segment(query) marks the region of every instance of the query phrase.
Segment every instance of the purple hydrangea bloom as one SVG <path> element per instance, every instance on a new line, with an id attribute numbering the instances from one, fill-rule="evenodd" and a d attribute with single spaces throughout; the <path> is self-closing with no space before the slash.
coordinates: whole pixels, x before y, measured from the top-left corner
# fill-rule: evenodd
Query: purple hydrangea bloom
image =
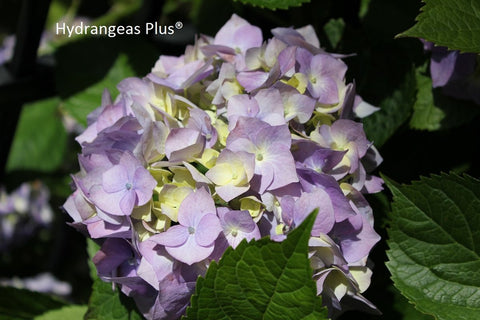
<path id="1" fill-rule="evenodd" d="M 255 160 L 252 154 L 245 152 L 233 152 L 227 149 L 224 149 L 217 159 L 215 166 L 210 169 L 206 174 L 206 177 L 210 179 L 216 185 L 215 190 L 220 197 L 225 201 L 229 201 L 242 194 L 250 190 L 250 182 L 254 174 Z"/>
<path id="2" fill-rule="evenodd" d="M 349 120 L 340 119 L 334 122 L 331 126 L 323 125 L 316 131 L 312 132 L 311 136 L 312 140 L 318 143 L 322 147 L 338 151 L 346 151 L 346 152 L 341 162 L 334 168 L 335 172 L 333 175 L 338 178 L 340 178 L 348 173 L 352 173 L 357 170 L 360 165 L 360 159 L 365 156 L 369 147 L 369 143 L 364 133 L 362 124 Z"/>
<path id="3" fill-rule="evenodd" d="M 309 256 L 319 293 L 333 318 L 350 306 L 352 299 L 372 309 L 376 308 L 360 294 L 369 286 L 371 271 L 368 266 L 368 254 L 379 238 L 374 230 L 372 209 L 361 193 L 380 192 L 383 181 L 372 173 L 382 160 L 378 152 L 366 138 L 362 125 L 356 120 L 378 110 L 356 95 L 354 83 L 346 83 L 345 76 L 347 66 L 341 59 L 346 56 L 326 52 L 321 48 L 313 27 L 272 29 L 273 37 L 263 42 L 262 30 L 234 14 L 214 37 L 202 35 L 178 57 L 161 56 L 146 78 L 126 78 L 118 86 L 119 94 L 114 101 L 106 91 L 100 107 L 88 117 L 88 128 L 77 139 L 82 148 L 79 160 L 81 170 L 73 178 L 76 189 L 63 206 L 73 220 L 70 224 L 91 238 L 97 239 L 104 245 L 94 258 L 100 278 L 120 286 L 123 293 L 133 298 L 140 312 L 148 319 L 177 319 L 183 315 L 193 293 L 198 276 L 204 275 L 212 260 L 219 260 L 228 247 L 236 247 L 241 242 L 268 236 L 274 241 L 283 241 L 314 209 L 319 211 L 309 241 Z"/>
<path id="4" fill-rule="evenodd" d="M 273 126 L 284 125 L 286 122 L 284 116 L 284 109 L 281 95 L 279 91 L 275 89 L 271 89 L 267 90 L 260 90 L 253 98 L 246 94 L 236 95 L 229 99 L 227 110 L 227 115 L 229 122 L 229 129 L 232 130 L 240 117 L 250 117 L 259 119 Z"/>
<path id="5" fill-rule="evenodd" d="M 214 251 L 214 243 L 221 230 L 220 222 L 216 214 L 216 209 L 213 200 L 208 192 L 204 189 L 200 189 L 188 195 L 182 203 L 179 209 L 178 216 L 178 225 L 173 226 L 165 232 L 156 235 L 152 237 L 152 241 L 164 245 L 168 253 L 178 260 L 190 265 L 206 258 Z"/>
<path id="6" fill-rule="evenodd" d="M 89 191 L 91 200 L 98 208 L 107 213 L 113 215 L 130 215 L 134 207 L 146 204 L 151 198 L 153 189 L 156 185 L 156 181 L 131 153 L 125 151 L 120 158 L 118 163 L 107 170 L 103 172 L 101 182 L 92 186 Z"/>
<path id="7" fill-rule="evenodd" d="M 223 232 L 230 246 L 236 248 L 239 243 L 244 239 L 248 241 L 255 239 L 259 240 L 261 236 L 259 229 L 257 225 L 253 220 L 251 216 L 248 211 L 231 211 L 226 208 L 219 208 L 218 213 Z"/>
<path id="8" fill-rule="evenodd" d="M 304 50 L 297 50 L 297 59 L 300 64 L 300 72 L 306 76 L 308 83 L 307 87 L 309 92 L 313 98 L 317 99 L 318 102 L 325 105 L 333 105 L 339 103 L 339 88 L 338 84 L 343 82 L 344 77 L 348 67 L 340 60 L 326 54 L 320 54 L 312 56 L 310 53 Z"/>
<path id="9" fill-rule="evenodd" d="M 251 153 L 255 155 L 255 173 L 259 178 L 258 192 L 262 193 L 266 190 L 275 189 L 286 185 L 298 181 L 293 158 L 289 150 L 291 145 L 291 138 L 287 126 L 272 126 L 260 120 L 253 118 L 240 117 L 235 128 L 230 134 L 227 140 L 227 149 L 234 151 L 242 151 Z"/>
<path id="10" fill-rule="evenodd" d="M 173 162 L 184 161 L 188 161 L 195 157 L 201 156 L 200 155 L 204 149 L 206 137 L 199 131 L 195 129 L 187 128 L 178 128 L 176 129 L 172 129 L 167 137 L 165 144 L 165 153 L 169 161 Z"/>
<path id="11" fill-rule="evenodd" d="M 325 191 L 319 188 L 317 188 L 305 194 L 304 192 L 297 200 L 290 196 L 284 196 L 281 201 L 282 211 L 282 217 L 287 226 L 292 229 L 301 224 L 305 218 L 315 210 L 318 209 L 318 214 L 311 232 L 312 236 L 317 236 L 322 233 L 328 233 L 333 227 L 335 223 L 335 217 L 331 199 Z"/>

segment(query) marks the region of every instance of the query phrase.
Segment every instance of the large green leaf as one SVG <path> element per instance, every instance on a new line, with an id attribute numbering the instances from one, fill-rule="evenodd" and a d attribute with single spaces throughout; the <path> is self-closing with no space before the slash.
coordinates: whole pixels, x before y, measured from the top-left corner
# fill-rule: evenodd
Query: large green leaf
<path id="1" fill-rule="evenodd" d="M 387 288 L 389 292 L 393 294 L 394 298 L 392 308 L 396 313 L 401 315 L 400 319 L 407 320 L 434 320 L 434 317 L 420 312 L 420 311 L 416 310 L 414 306 L 393 286 Z"/>
<path id="2" fill-rule="evenodd" d="M 34 320 L 66 320 L 64 319 L 73 320 L 83 320 L 85 314 L 87 310 L 87 306 L 79 305 L 70 305 L 72 306 L 67 306 L 57 310 L 50 311 L 45 313 L 40 316 L 34 318 Z"/>
<path id="3" fill-rule="evenodd" d="M 25 105 L 22 110 L 7 164 L 7 171 L 18 170 L 31 170 L 47 172 L 53 171 L 61 165 L 65 151 L 67 139 L 67 134 L 61 120 L 59 109 L 59 98 L 48 99 Z"/>
<path id="4" fill-rule="evenodd" d="M 192 305 L 187 310 L 187 319 L 294 319 L 327 319 L 327 310 L 321 306 L 321 298 L 316 295 L 316 287 L 312 277 L 312 272 L 307 255 L 309 236 L 316 214 L 311 214 L 302 224 L 290 234 L 285 241 L 278 243 L 266 238 L 248 243 L 244 241 L 234 250 L 230 248 L 226 251 L 219 263 L 212 262 L 204 278 L 198 278 L 196 292 L 192 298 Z"/>
<path id="5" fill-rule="evenodd" d="M 413 27 L 402 33 L 398 36 L 418 37 L 433 42 L 437 45 L 447 47 L 453 50 L 460 50 L 463 52 L 480 52 L 480 1 L 472 0 L 421 0 L 426 4 L 421 8 L 421 12 L 417 18 L 417 22 Z"/>
<path id="6" fill-rule="evenodd" d="M 300 6 L 304 3 L 310 2 L 310 0 L 236 0 L 234 1 L 239 1 L 245 4 L 249 4 L 255 6 L 257 6 L 263 8 L 267 8 L 272 10 L 279 9 L 287 9 L 290 7 L 296 7 Z"/>
<path id="7" fill-rule="evenodd" d="M 5 320 L 12 320 L 31 319 L 50 310 L 57 309 L 63 307 L 65 303 L 47 295 L 22 289 L 18 289 L 10 287 L 0 287 L 0 319 Z"/>
<path id="8" fill-rule="evenodd" d="M 390 260 L 387 264 L 396 287 L 422 312 L 433 315 L 438 319 L 477 320 L 480 310 L 480 181 L 469 176 L 461 177 L 455 174 L 444 174 L 421 179 L 411 185 L 398 185 L 387 179 L 385 180 L 393 195 L 389 247 L 388 256 Z"/>
<path id="9" fill-rule="evenodd" d="M 363 120 L 364 127 L 367 137 L 378 147 L 382 146 L 409 117 L 415 102 L 416 86 L 414 68 L 406 74 L 405 78 L 401 86 L 397 89 L 388 97 L 383 100 L 379 106 L 382 109 Z"/>

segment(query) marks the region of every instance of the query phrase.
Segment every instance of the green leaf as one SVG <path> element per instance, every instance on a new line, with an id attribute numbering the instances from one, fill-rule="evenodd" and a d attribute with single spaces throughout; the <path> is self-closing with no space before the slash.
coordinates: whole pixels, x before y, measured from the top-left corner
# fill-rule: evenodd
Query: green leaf
<path id="1" fill-rule="evenodd" d="M 432 89 L 432 82 L 431 78 L 423 74 L 417 69 L 416 74 L 416 78 L 418 90 L 417 92 L 416 101 L 413 108 L 414 110 L 412 117 L 410 120 L 410 127 L 416 129 L 433 131 L 441 128 L 441 122 L 445 117 L 445 113 L 440 109 L 434 105 Z"/>
<path id="2" fill-rule="evenodd" d="M 128 77 L 134 76 L 134 72 L 128 62 L 128 59 L 126 55 L 120 54 L 103 80 L 72 96 L 65 100 L 64 105 L 65 110 L 80 123 L 85 126 L 87 124 L 86 119 L 88 114 L 100 106 L 103 92 L 106 88 L 111 93 L 114 98 L 117 92 L 116 86 L 120 81 Z"/>
<path id="3" fill-rule="evenodd" d="M 248 243 L 244 241 L 234 250 L 230 248 L 225 252 L 219 263 L 211 262 L 205 278 L 200 277 L 197 282 L 196 293 L 192 296 L 191 305 L 187 310 L 187 319 L 316 319 L 327 319 L 327 310 L 321 306 L 321 298 L 316 295 L 316 285 L 312 278 L 312 271 L 307 255 L 310 232 L 317 213 L 313 213 L 296 229 L 290 233 L 284 242 L 274 242 L 267 238 Z"/>
<path id="4" fill-rule="evenodd" d="M 67 139 L 67 134 L 61 120 L 59 109 L 59 98 L 48 99 L 25 105 L 22 110 L 7 164 L 7 171 L 18 170 L 31 170 L 47 172 L 53 171 L 61 165 L 65 151 Z"/>
<path id="5" fill-rule="evenodd" d="M 387 267 L 391 273 L 395 286 L 422 312 L 433 315 L 440 320 L 452 319 L 459 320 L 476 320 L 480 312 L 480 214 L 480 181 L 466 175 L 462 177 L 455 174 L 444 174 L 422 179 L 410 185 L 398 185 L 385 178 L 387 184 L 393 195 L 390 235 Z"/>
<path id="6" fill-rule="evenodd" d="M 371 0 L 361 0 L 360 5 L 359 11 L 358 15 L 360 19 L 362 19 L 367 15 L 369 7 Z"/>
<path id="7" fill-rule="evenodd" d="M 426 4 L 421 8 L 421 12 L 416 19 L 417 23 L 412 27 L 398 36 L 418 37 L 433 42 L 437 45 L 447 47 L 453 50 L 459 50 L 463 52 L 480 52 L 480 2 L 469 0 L 421 0 Z"/>
<path id="8" fill-rule="evenodd" d="M 40 316 L 34 318 L 34 320 L 66 320 L 64 319 L 73 320 L 83 320 L 88 307 L 81 305 L 73 305 L 71 306 L 67 306 L 57 310 L 50 311 L 45 313 Z"/>
<path id="9" fill-rule="evenodd" d="M 389 292 L 393 293 L 394 297 L 393 309 L 397 314 L 401 314 L 403 316 L 399 319 L 408 320 L 434 320 L 434 317 L 420 312 L 420 311 L 416 310 L 414 306 L 393 286 L 390 286 L 388 289 Z"/>
<path id="10" fill-rule="evenodd" d="M 365 132 L 368 138 L 373 141 L 376 147 L 382 146 L 410 116 L 415 101 L 416 95 L 415 71 L 412 67 L 412 70 L 406 74 L 404 81 L 400 87 L 393 91 L 393 93 L 379 104 L 380 110 L 363 120 Z"/>
<path id="11" fill-rule="evenodd" d="M 256 6 L 273 10 L 280 9 L 287 9 L 290 7 L 298 7 L 302 5 L 304 3 L 310 2 L 310 0 L 236 0 L 234 1 L 239 1 L 243 3 L 244 4 L 249 4 L 255 6 Z"/>
<path id="12" fill-rule="evenodd" d="M 462 101 L 448 97 L 442 94 L 440 88 L 436 89 L 432 89 L 432 80 L 429 76 L 425 75 L 426 65 L 416 69 L 416 78 L 418 90 L 416 97 L 416 101 L 413 108 L 414 112 L 410 121 L 410 127 L 414 129 L 434 131 L 441 129 L 445 129 L 458 126 L 471 121 L 476 115 L 480 114 L 480 108 L 471 102 L 466 101 Z"/>
<path id="13" fill-rule="evenodd" d="M 10 287 L 0 287 L 0 319 L 5 320 L 10 320 L 31 319 L 50 310 L 57 309 L 63 307 L 65 303 L 48 295 L 30 291 L 23 289 L 18 289 Z"/>
<path id="14" fill-rule="evenodd" d="M 327 22 L 323 28 L 326 35 L 332 47 L 332 48 L 336 48 L 342 37 L 345 27 L 345 23 L 343 19 L 341 18 L 337 18 L 339 19 L 332 19 Z"/>
<path id="15" fill-rule="evenodd" d="M 87 320 L 140 320 L 145 318 L 138 312 L 132 299 L 120 292 L 118 288 L 113 289 L 112 284 L 103 281 L 97 277 L 94 282 L 92 288 L 92 293 L 89 300 L 88 309 L 84 319 Z"/>

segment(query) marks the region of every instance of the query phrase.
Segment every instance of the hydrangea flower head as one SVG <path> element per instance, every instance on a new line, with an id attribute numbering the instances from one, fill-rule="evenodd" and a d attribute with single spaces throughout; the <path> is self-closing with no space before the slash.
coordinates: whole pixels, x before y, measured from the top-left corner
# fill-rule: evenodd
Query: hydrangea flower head
<path id="1" fill-rule="evenodd" d="M 321 295 L 332 316 L 339 315 L 353 298 L 374 310 L 374 306 L 360 294 L 368 287 L 371 272 L 367 265 L 368 254 L 379 238 L 373 228 L 373 214 L 363 194 L 381 190 L 382 180 L 371 173 L 381 163 L 381 157 L 366 137 L 359 119 L 377 110 L 356 95 L 354 83 L 346 83 L 344 56 L 328 53 L 322 49 L 312 27 L 273 29 L 273 37 L 263 41 L 262 30 L 234 14 L 214 37 L 202 36 L 179 57 L 161 56 L 148 76 L 141 78 L 127 78 L 118 85 L 119 94 L 114 101 L 105 92 L 100 108 L 89 116 L 88 127 L 77 140 L 83 148 L 79 159 L 81 171 L 73 176 L 76 189 L 63 206 L 73 219 L 72 226 L 102 242 L 101 249 L 94 259 L 101 278 L 119 285 L 123 293 L 134 297 L 138 308 L 147 319 L 175 319 L 184 314 L 199 275 L 204 275 L 212 260 L 218 260 L 229 246 L 236 248 L 240 242 L 269 237 L 274 241 L 283 241 L 314 209 L 319 212 L 310 236 L 309 256 L 317 286 L 317 294 Z"/>

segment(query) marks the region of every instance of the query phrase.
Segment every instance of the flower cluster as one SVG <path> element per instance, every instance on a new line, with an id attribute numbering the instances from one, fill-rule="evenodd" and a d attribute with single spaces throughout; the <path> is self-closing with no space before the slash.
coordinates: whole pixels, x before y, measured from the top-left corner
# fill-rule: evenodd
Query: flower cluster
<path id="1" fill-rule="evenodd" d="M 147 77 L 124 79 L 118 86 L 119 95 L 113 102 L 107 91 L 103 96 L 101 106 L 88 117 L 88 127 L 77 139 L 83 148 L 79 160 L 81 171 L 73 177 L 76 188 L 63 207 L 73 219 L 73 226 L 102 242 L 101 250 L 93 257 L 100 278 L 118 284 L 124 293 L 134 298 L 139 309 L 147 319 L 176 319 L 185 312 L 198 275 L 203 275 L 212 259 L 219 259 L 228 246 L 236 247 L 242 241 L 268 236 L 275 241 L 281 241 L 316 208 L 319 212 L 311 234 L 309 255 L 318 291 L 333 316 L 352 298 L 375 310 L 375 307 L 360 294 L 369 286 L 371 272 L 367 265 L 369 252 L 379 238 L 373 227 L 372 211 L 363 194 L 382 190 L 382 179 L 369 174 L 381 161 L 381 157 L 366 137 L 361 123 L 353 121 L 377 110 L 356 95 L 354 83 L 345 83 L 347 67 L 340 55 L 327 53 L 319 47 L 319 42 L 312 27 L 273 29 L 273 38 L 264 41 L 260 29 L 234 14 L 214 37 L 202 36 L 180 56 L 161 56 Z"/>
<path id="2" fill-rule="evenodd" d="M 0 188 L 0 252 L 8 251 L 13 244 L 18 245 L 22 240 L 24 241 L 30 238 L 40 228 L 49 226 L 53 219 L 53 212 L 49 204 L 50 193 L 47 187 L 39 181 L 25 182 L 8 195 L 4 188 Z"/>

